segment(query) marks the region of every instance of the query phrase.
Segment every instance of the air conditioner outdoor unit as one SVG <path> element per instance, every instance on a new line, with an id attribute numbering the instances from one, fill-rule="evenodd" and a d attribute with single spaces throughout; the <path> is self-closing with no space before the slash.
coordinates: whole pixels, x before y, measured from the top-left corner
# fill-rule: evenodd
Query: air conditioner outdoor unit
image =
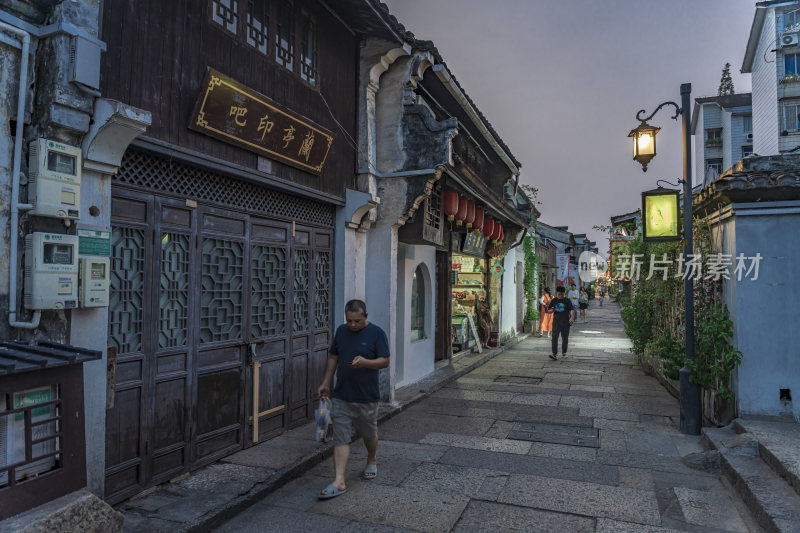
<path id="1" fill-rule="evenodd" d="M 752 141 L 753 139 L 753 133 L 751 132 L 749 133 L 748 133 L 746 137 L 747 141 Z"/>
<path id="2" fill-rule="evenodd" d="M 783 47 L 794 46 L 798 45 L 799 37 L 798 33 L 788 33 L 781 36 L 781 46 Z"/>

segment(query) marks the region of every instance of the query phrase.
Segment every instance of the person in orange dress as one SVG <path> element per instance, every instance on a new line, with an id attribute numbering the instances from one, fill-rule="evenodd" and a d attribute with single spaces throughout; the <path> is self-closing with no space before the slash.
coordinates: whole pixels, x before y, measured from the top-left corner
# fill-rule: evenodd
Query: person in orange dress
<path id="1" fill-rule="evenodd" d="M 545 287 L 543 296 L 538 300 L 541 304 L 540 319 L 540 329 L 539 336 L 541 337 L 545 331 L 547 334 L 548 338 L 550 338 L 552 329 L 553 319 L 553 315 L 546 312 L 549 304 L 553 297 L 552 296 L 549 287 Z"/>

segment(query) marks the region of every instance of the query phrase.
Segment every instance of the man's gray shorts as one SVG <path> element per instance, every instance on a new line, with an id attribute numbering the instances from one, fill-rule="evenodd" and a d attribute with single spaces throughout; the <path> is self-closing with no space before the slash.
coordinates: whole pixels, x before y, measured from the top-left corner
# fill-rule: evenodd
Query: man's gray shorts
<path id="1" fill-rule="evenodd" d="M 368 403 L 352 403 L 334 398 L 332 411 L 333 433 L 333 440 L 334 446 L 346 445 L 352 443 L 354 431 L 366 440 L 374 440 L 377 436 L 378 402 Z"/>

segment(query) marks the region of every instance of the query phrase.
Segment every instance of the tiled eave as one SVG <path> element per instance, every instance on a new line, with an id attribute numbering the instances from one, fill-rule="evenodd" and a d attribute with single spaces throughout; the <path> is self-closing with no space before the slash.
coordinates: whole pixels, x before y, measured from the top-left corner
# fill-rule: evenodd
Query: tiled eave
<path id="1" fill-rule="evenodd" d="M 694 205 L 699 214 L 703 212 L 710 212 L 722 206 L 736 202 L 746 202 L 800 200 L 800 155 L 786 154 L 774 156 L 753 156 L 741 160 L 694 196 Z"/>

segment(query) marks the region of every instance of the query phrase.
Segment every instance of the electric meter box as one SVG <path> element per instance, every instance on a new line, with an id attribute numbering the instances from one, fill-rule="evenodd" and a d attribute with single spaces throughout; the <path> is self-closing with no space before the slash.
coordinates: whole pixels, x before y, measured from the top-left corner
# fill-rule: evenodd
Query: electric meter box
<path id="1" fill-rule="evenodd" d="M 78 246 L 79 240 L 77 236 L 37 232 L 25 237 L 25 281 L 24 304 L 27 309 L 69 309 L 78 307 Z"/>
<path id="2" fill-rule="evenodd" d="M 81 307 L 106 307 L 109 305 L 110 259 L 105 257 L 81 257 L 79 260 L 80 283 L 79 292 L 79 302 Z"/>
<path id="3" fill-rule="evenodd" d="M 39 138 L 29 143 L 29 159 L 28 190 L 29 202 L 34 206 L 30 213 L 35 215 L 68 219 L 78 219 L 80 211 L 80 191 L 82 160 L 80 148 L 63 144 L 55 141 Z"/>

